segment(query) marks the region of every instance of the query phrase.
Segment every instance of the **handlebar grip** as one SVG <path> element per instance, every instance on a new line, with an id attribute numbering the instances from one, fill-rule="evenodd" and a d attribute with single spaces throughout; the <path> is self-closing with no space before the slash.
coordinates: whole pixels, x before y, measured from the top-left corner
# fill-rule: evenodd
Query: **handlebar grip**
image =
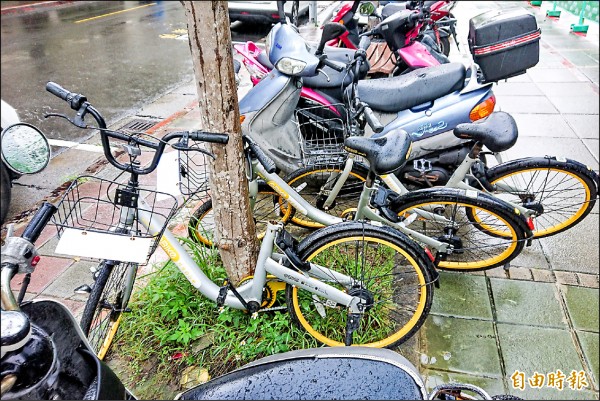
<path id="1" fill-rule="evenodd" d="M 82 103 L 87 102 L 87 98 L 82 95 L 73 93 L 65 89 L 59 85 L 53 82 L 48 82 L 46 85 L 46 90 L 52 94 L 68 102 L 73 110 L 77 110 L 81 107 Z"/>
<path id="2" fill-rule="evenodd" d="M 421 12 L 417 12 L 419 13 L 414 13 L 409 16 L 409 21 L 411 22 L 415 22 L 422 18 L 423 18 L 424 14 Z"/>
<path id="3" fill-rule="evenodd" d="M 67 90 L 63 88 L 59 85 L 53 82 L 48 82 L 46 85 L 46 90 L 52 94 L 66 101 L 71 94 L 72 93 Z"/>
<path id="4" fill-rule="evenodd" d="M 227 144 L 229 139 L 229 135 L 222 133 L 214 133 L 199 131 L 190 132 L 190 138 L 199 141 L 206 142 L 223 144 Z"/>
<path id="5" fill-rule="evenodd" d="M 358 48 L 363 50 L 367 50 L 370 45 L 371 42 L 369 37 L 367 36 L 362 36 L 360 40 Z"/>
<path id="6" fill-rule="evenodd" d="M 364 109 L 364 113 L 366 120 L 369 125 L 373 130 L 375 133 L 379 133 L 383 131 L 384 127 L 377 118 L 369 106 L 365 106 Z"/>
<path id="7" fill-rule="evenodd" d="M 43 230 L 46 226 L 57 209 L 58 208 L 49 202 L 45 202 L 42 206 L 36 213 L 31 220 L 25 229 L 21 237 L 25 239 L 31 243 L 34 243 L 38 238 Z"/>
<path id="8" fill-rule="evenodd" d="M 322 61 L 324 65 L 325 65 L 335 70 L 335 71 L 342 72 L 344 71 L 344 67 L 330 61 L 325 58 Z"/>
<path id="9" fill-rule="evenodd" d="M 264 152 L 256 143 L 253 139 L 247 136 L 244 136 L 244 139 L 257 159 L 265 169 L 268 173 L 272 173 L 276 172 L 276 166 L 274 161 L 264 153 Z"/>

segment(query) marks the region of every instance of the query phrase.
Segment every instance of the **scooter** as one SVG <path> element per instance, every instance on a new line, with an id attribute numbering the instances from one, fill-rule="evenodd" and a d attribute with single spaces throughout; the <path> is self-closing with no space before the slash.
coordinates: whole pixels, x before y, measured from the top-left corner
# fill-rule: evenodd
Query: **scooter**
<path id="1" fill-rule="evenodd" d="M 276 67 L 254 86 L 240 102 L 240 111 L 245 117 L 242 127 L 275 162 L 276 166 L 285 174 L 306 166 L 306 144 L 313 136 L 302 129 L 323 125 L 324 120 L 344 123 L 346 116 L 343 104 L 344 88 L 352 82 L 352 69 L 354 58 L 346 64 L 329 60 L 325 52 L 317 68 L 308 71 L 306 66 L 312 65 L 318 52 L 324 50 L 324 43 L 316 52 L 307 50 L 306 42 L 292 28 L 282 24 L 275 27 L 267 37 L 265 55 Z M 450 149 L 465 142 L 453 135 L 452 130 L 460 123 L 476 121 L 492 114 L 495 105 L 492 84 L 479 84 L 477 80 L 477 69 L 473 66 L 468 72 L 461 63 L 450 63 L 407 73 L 398 77 L 359 81 L 358 90 L 361 100 L 370 106 L 384 126 L 384 132 L 402 128 L 409 133 L 414 143 L 410 159 L 418 159 L 431 152 Z M 312 120 L 315 124 L 299 124 L 297 116 L 303 110 L 297 109 L 300 99 L 309 100 L 322 107 L 308 110 L 317 117 Z M 273 43 L 274 31 L 281 29 L 289 31 L 285 42 Z M 300 98 L 310 83 L 315 96 L 309 98 Z M 346 31 L 342 25 L 329 23 L 326 27 L 335 26 L 334 35 Z M 375 132 L 367 126 L 367 136 Z M 291 55 L 281 60 L 282 52 Z M 329 86 L 334 81 L 337 86 Z"/>
<path id="2" fill-rule="evenodd" d="M 105 400 L 136 399 L 112 370 L 97 358 L 75 318 L 63 304 L 52 300 L 37 300 L 21 303 L 16 301 L 10 283 L 16 273 L 32 273 L 39 258 L 34 244 L 56 209 L 52 204 L 46 202 L 34 216 L 20 237 L 8 236 L 5 244 L 1 249 L 2 262 L 1 279 L 2 310 L 1 355 L 0 367 L 2 399 L 22 400 L 29 399 L 53 400 L 58 399 Z M 428 394 L 422 377 L 409 361 L 395 352 L 387 349 L 360 347 L 333 347 L 292 351 L 260 359 L 180 394 L 175 399 L 190 400 L 238 399 L 372 399 L 376 400 L 475 399 L 511 399 L 505 396 L 491 398 L 486 391 L 473 385 L 452 383 L 437 386 Z"/>
<path id="3" fill-rule="evenodd" d="M 1 146 L 1 156 L 0 173 L 1 177 L 0 188 L 1 197 L 0 214 L 0 223 L 3 223 L 8 213 L 11 198 L 12 186 L 12 181 L 16 180 L 23 175 L 27 175 L 39 173 L 48 165 L 50 158 L 50 148 L 47 140 L 45 136 L 39 129 L 24 123 L 19 123 L 18 116 L 12 107 L 2 100 L 2 123 Z M 20 149 L 18 153 L 5 151 L 11 148 Z M 29 127 L 33 129 L 26 129 L 22 127 Z"/>

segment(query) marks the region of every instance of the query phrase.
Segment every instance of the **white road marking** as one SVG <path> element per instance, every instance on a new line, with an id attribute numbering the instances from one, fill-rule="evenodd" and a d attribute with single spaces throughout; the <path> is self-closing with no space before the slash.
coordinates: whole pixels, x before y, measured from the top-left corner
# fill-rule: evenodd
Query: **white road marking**
<path id="1" fill-rule="evenodd" d="M 80 150 L 98 153 L 103 153 L 103 147 L 100 145 L 83 144 L 75 142 L 53 139 L 48 139 L 49 144 L 53 146 L 64 147 Z"/>

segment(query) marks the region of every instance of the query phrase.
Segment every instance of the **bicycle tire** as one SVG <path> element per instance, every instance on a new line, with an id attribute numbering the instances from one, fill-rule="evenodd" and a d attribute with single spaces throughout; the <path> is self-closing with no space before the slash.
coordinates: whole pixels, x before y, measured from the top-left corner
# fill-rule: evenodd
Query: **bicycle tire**
<path id="1" fill-rule="evenodd" d="M 433 297 L 433 265 L 421 248 L 406 236 L 389 227 L 378 227 L 359 222 L 344 222 L 313 232 L 299 244 L 298 253 L 301 259 L 317 263 L 355 278 L 360 285 L 347 288 L 333 281 L 329 282 L 337 288 L 362 297 L 367 300 L 367 308 L 360 321 L 360 327 L 353 334 L 353 344 L 374 347 L 392 347 L 405 341 L 417 332 L 425 320 L 430 310 Z M 293 321 L 321 343 L 331 346 L 344 345 L 348 308 L 327 305 L 318 297 L 307 291 L 288 284 L 286 288 L 286 296 L 289 313 Z M 349 259 L 343 261 L 345 255 Z M 358 260 L 359 252 L 362 259 Z"/>
<path id="2" fill-rule="evenodd" d="M 501 200 L 477 191 L 469 191 L 469 197 L 465 190 L 441 187 L 413 191 L 395 200 L 391 208 L 398 216 L 408 217 L 413 209 L 427 210 L 446 217 L 455 229 L 450 230 L 450 225 L 436 222 L 431 219 L 418 219 L 408 227 L 430 237 L 455 245 L 454 251 L 438 263 L 437 267 L 444 270 L 467 271 L 484 270 L 507 264 L 521 253 L 529 234 L 526 221 L 517 211 Z M 467 211 L 475 211 L 479 217 L 476 222 L 468 217 Z"/>
<path id="3" fill-rule="evenodd" d="M 112 343 L 119 326 L 123 312 L 128 304 L 138 264 L 107 261 L 102 261 L 98 268 L 98 275 L 94 283 L 92 291 L 86 303 L 80 323 L 82 329 L 94 351 L 100 360 L 104 358 Z M 133 276 L 131 282 L 127 283 L 127 277 L 128 270 Z"/>
<path id="4" fill-rule="evenodd" d="M 291 219 L 296 209 L 288 207 L 284 209 L 279 208 L 280 203 L 278 200 L 279 195 L 272 189 L 265 184 L 260 185 L 253 213 L 256 225 L 256 230 L 259 240 L 263 238 L 268 221 L 280 221 L 285 224 Z M 212 200 L 210 198 L 197 209 L 190 218 L 188 224 L 188 236 L 195 242 L 210 247 L 214 245 L 212 240 L 215 226 L 212 211 Z"/>
<path id="5" fill-rule="evenodd" d="M 533 238 L 541 238 L 553 235 L 569 229 L 583 220 L 592 211 L 598 196 L 598 175 L 588 167 L 576 161 L 568 159 L 560 161 L 553 157 L 535 157 L 506 162 L 488 169 L 487 174 L 488 181 L 492 184 L 504 183 L 516 187 L 524 185 L 528 195 L 497 191 L 493 194 L 499 198 L 512 203 L 521 205 L 528 204 L 532 207 L 543 207 L 543 213 L 534 218 Z"/>
<path id="6" fill-rule="evenodd" d="M 367 176 L 368 170 L 364 165 L 355 162 L 348 178 L 334 202 L 332 207 L 325 211 L 322 204 L 327 198 L 321 192 L 321 188 L 330 178 L 332 173 L 341 173 L 343 170 L 343 165 L 335 166 L 311 166 L 302 168 L 295 171 L 284 177 L 284 181 L 293 188 L 308 202 L 313 206 L 330 214 L 339 217 L 343 217 L 346 212 L 357 207 L 359 196 L 363 189 L 364 182 Z M 315 229 L 324 227 L 324 225 L 314 221 L 296 211 L 291 220 L 292 223 L 302 227 Z M 282 209 L 286 208 L 284 200 L 280 199 Z"/>

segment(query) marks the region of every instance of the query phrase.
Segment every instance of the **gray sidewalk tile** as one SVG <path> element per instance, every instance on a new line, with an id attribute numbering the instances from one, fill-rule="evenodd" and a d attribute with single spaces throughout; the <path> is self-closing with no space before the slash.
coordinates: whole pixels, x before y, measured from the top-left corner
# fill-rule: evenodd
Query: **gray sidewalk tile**
<path id="1" fill-rule="evenodd" d="M 517 113 L 525 111 L 532 114 L 558 114 L 559 112 L 553 104 L 544 96 L 503 96 L 497 98 L 497 103 L 496 110 L 500 110 L 509 113 Z"/>
<path id="2" fill-rule="evenodd" d="M 594 84 L 587 82 L 581 82 L 559 83 L 560 82 L 545 83 L 541 82 L 536 84 L 537 86 L 543 94 L 549 97 L 579 97 L 598 96 L 597 89 Z M 596 114 L 599 112 L 596 108 Z"/>
<path id="3" fill-rule="evenodd" d="M 568 312 L 575 329 L 588 331 L 599 332 L 599 325 L 598 321 L 599 311 L 599 293 L 598 289 L 572 286 L 562 284 L 561 289 L 563 293 Z"/>
<path id="4" fill-rule="evenodd" d="M 567 156 L 575 159 L 589 166 L 594 169 L 598 169 L 598 162 L 581 140 L 575 140 L 568 138 L 557 138 L 533 137 L 524 136 L 519 138 L 516 145 L 505 152 L 506 156 L 503 160 L 509 160 L 526 157 L 541 156 L 551 155 L 552 156 Z M 542 119 L 544 116 L 540 116 Z"/>
<path id="5" fill-rule="evenodd" d="M 497 321 L 521 324 L 530 324 L 538 326 L 542 326 L 562 328 L 567 328 L 567 323 L 564 314 L 560 305 L 557 290 L 555 284 L 526 281 L 521 281 L 497 279 L 490 279 L 496 312 Z"/>
<path id="6" fill-rule="evenodd" d="M 599 347 L 599 333 L 593 333 L 580 331 L 576 331 L 578 339 L 579 339 L 584 356 L 591 370 L 592 378 L 594 382 L 594 386 L 597 390 L 600 386 L 600 379 L 599 366 L 600 362 Z"/>
<path id="7" fill-rule="evenodd" d="M 596 160 L 596 165 L 598 164 L 598 160 L 600 160 L 599 150 L 599 146 L 600 142 L 598 139 L 584 139 L 583 142 L 586 147 Z"/>
<path id="8" fill-rule="evenodd" d="M 476 276 L 465 273 L 454 273 L 440 272 L 440 290 L 435 292 L 431 313 L 448 315 L 457 317 L 476 318 L 491 320 L 492 314 L 485 276 Z"/>
<path id="9" fill-rule="evenodd" d="M 531 246 L 525 247 L 522 251 L 516 258 L 511 261 L 511 271 L 513 267 L 522 267 L 534 269 L 545 269 L 549 270 L 550 268 L 542 249 L 540 244 L 538 240 L 534 240 Z"/>
<path id="10" fill-rule="evenodd" d="M 74 294 L 73 290 L 80 285 L 85 284 L 92 285 L 93 279 L 89 268 L 97 265 L 97 263 L 89 262 L 76 262 L 65 271 L 50 285 L 45 289 L 44 294 L 45 294 L 59 298 L 71 298 Z M 87 296 L 82 298 L 76 298 L 81 301 L 87 299 Z"/>
<path id="11" fill-rule="evenodd" d="M 600 125 L 598 115 L 588 115 L 566 114 L 561 115 L 563 116 L 569 126 L 573 129 L 575 133 L 579 138 L 592 139 L 599 139 Z"/>
<path id="12" fill-rule="evenodd" d="M 586 80 L 580 74 L 569 69 L 553 69 L 535 68 L 528 73 L 531 77 L 532 81 L 537 82 L 581 82 Z"/>
<path id="13" fill-rule="evenodd" d="M 542 115 L 536 114 L 527 114 L 511 113 L 517 124 L 519 136 L 519 138 L 526 137 L 563 137 L 577 139 L 577 135 L 569 125 L 562 115 L 556 114 L 546 114 Z"/>
<path id="14" fill-rule="evenodd" d="M 421 342 L 421 368 L 427 368 L 478 375 L 488 377 L 502 377 L 499 357 L 492 322 L 430 315 L 420 330 Z"/>
<path id="15" fill-rule="evenodd" d="M 552 96 L 548 98 L 561 114 L 587 114 L 598 115 L 599 105 L 599 99 L 597 94 L 593 95 L 567 96 Z"/>
<path id="16" fill-rule="evenodd" d="M 486 391 L 490 396 L 507 393 L 502 380 L 498 378 L 487 378 L 479 376 L 456 373 L 452 372 L 440 371 L 432 369 L 428 369 L 423 372 L 423 376 L 426 377 L 426 386 L 429 392 L 435 387 L 442 384 L 453 383 L 469 384 L 477 386 Z"/>
<path id="17" fill-rule="evenodd" d="M 513 95 L 514 96 L 542 96 L 543 94 L 536 84 L 532 82 L 515 82 L 511 80 L 506 82 L 502 81 L 493 87 L 493 91 L 496 96 L 501 97 Z"/>
<path id="18" fill-rule="evenodd" d="M 600 82 L 600 68 L 598 67 L 592 67 L 588 68 L 581 68 L 580 71 L 591 81 L 597 84 Z"/>
<path id="19" fill-rule="evenodd" d="M 511 377 L 516 371 L 524 373 L 526 378 L 530 378 L 535 372 L 545 375 L 561 370 L 566 376 L 573 370 L 578 372 L 584 370 L 580 361 L 571 336 L 568 330 L 498 323 L 497 327 L 500 346 L 510 390 L 512 389 L 512 382 Z M 561 392 L 551 388 L 536 389 L 526 386 L 524 392 L 511 391 L 516 395 L 524 398 L 543 399 L 566 399 L 589 398 L 592 393 L 570 390 L 565 382 L 565 390 Z"/>
<path id="20" fill-rule="evenodd" d="M 597 247 L 590 246 L 590 244 L 598 244 L 598 233 L 599 219 L 597 214 L 590 214 L 575 226 L 564 232 L 545 238 L 539 240 L 545 253 L 551 262 L 551 269 L 558 270 L 578 272 L 594 274 L 598 274 L 598 267 L 600 263 Z"/>

